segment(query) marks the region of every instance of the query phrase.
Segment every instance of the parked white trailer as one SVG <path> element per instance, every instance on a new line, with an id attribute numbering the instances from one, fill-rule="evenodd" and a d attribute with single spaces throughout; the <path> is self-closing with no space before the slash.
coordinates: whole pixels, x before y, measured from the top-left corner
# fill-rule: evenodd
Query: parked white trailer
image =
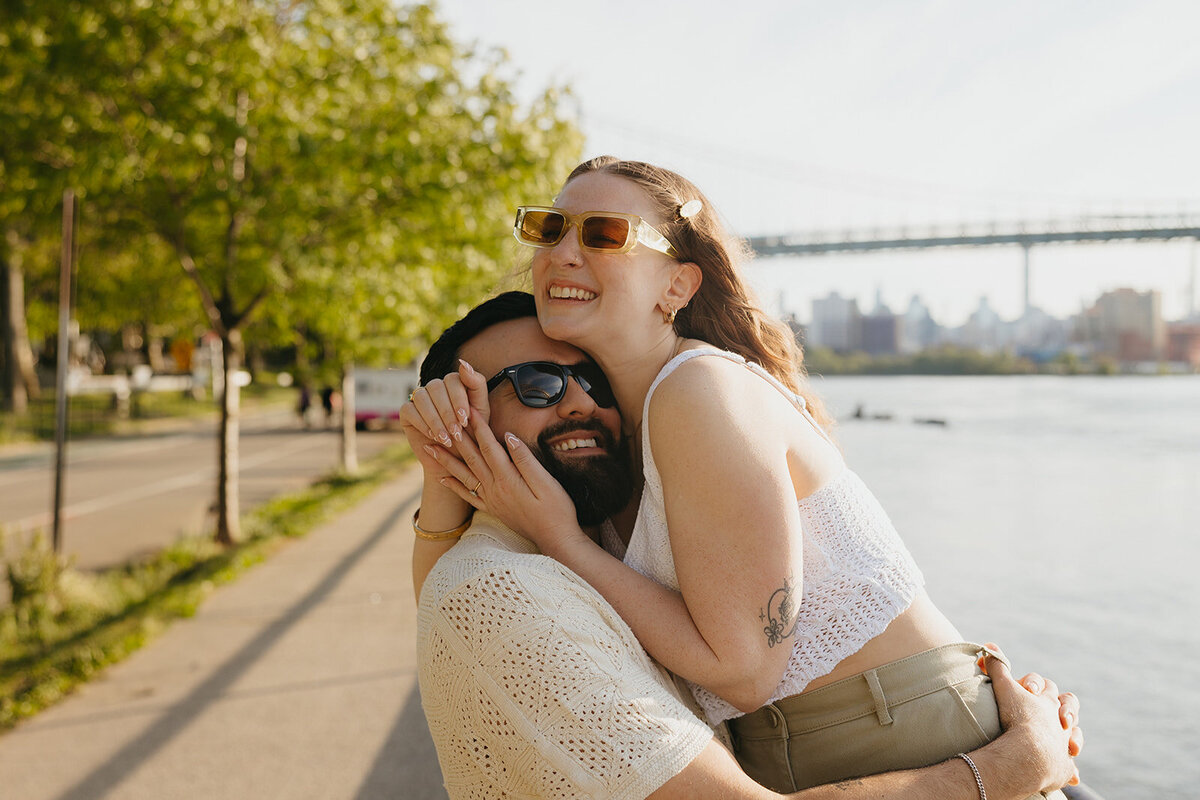
<path id="1" fill-rule="evenodd" d="M 417 366 L 389 369 L 373 369 L 355 368 L 354 373 L 355 395 L 355 426 L 359 431 L 370 427 L 382 427 L 399 418 L 399 410 L 419 384 L 419 375 Z"/>

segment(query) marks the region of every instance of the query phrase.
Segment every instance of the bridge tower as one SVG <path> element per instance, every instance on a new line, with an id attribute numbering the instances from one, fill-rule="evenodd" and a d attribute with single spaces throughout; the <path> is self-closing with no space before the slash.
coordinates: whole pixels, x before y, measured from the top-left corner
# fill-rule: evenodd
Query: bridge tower
<path id="1" fill-rule="evenodd" d="M 1192 239 L 1190 258 L 1190 272 L 1188 306 L 1188 319 L 1193 320 L 1197 318 L 1197 253 L 1200 248 L 1200 238 Z"/>
<path id="2" fill-rule="evenodd" d="M 1030 258 L 1031 244 L 1026 242 L 1021 245 L 1023 253 L 1023 316 L 1028 316 L 1030 309 Z"/>

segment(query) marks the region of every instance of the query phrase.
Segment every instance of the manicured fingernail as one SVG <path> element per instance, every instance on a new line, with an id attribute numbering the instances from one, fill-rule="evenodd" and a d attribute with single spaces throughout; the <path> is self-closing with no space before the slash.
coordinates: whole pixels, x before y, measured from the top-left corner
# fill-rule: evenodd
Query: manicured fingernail
<path id="1" fill-rule="evenodd" d="M 515 447 L 519 445 L 519 440 L 513 433 L 509 432 L 505 434 L 505 439 L 509 447 Z"/>
<path id="2" fill-rule="evenodd" d="M 459 359 L 459 363 L 465 368 L 468 373 L 473 374 L 475 371 L 471 365 L 463 359 Z"/>
<path id="3" fill-rule="evenodd" d="M 423 448 L 425 452 L 431 456 L 436 457 L 438 452 L 435 448 L 429 445 L 424 445 Z"/>
<path id="4" fill-rule="evenodd" d="M 450 446 L 452 442 L 447 432 L 443 430 L 439 432 L 437 439 L 447 446 Z"/>
<path id="5" fill-rule="evenodd" d="M 466 425 L 468 421 L 468 413 L 465 409 L 457 409 L 457 415 L 462 425 Z"/>
<path id="6" fill-rule="evenodd" d="M 453 438 L 457 441 L 462 441 L 462 430 L 457 426 L 452 427 L 452 432 Z"/>

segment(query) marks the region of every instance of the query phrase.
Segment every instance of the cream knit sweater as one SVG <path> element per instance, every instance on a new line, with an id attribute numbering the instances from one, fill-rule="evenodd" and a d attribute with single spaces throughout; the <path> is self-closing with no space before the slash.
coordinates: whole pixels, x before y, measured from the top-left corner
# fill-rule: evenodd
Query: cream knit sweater
<path id="1" fill-rule="evenodd" d="M 537 552 L 533 544 L 484 514 L 477 514 L 469 533 L 439 561 L 424 583 L 418 611 L 419 686 L 449 797 L 455 798 L 534 797 L 644 798 L 684 768 L 707 744 L 713 733 L 680 700 L 668 678 L 639 645 L 632 632 L 600 595 L 571 571 Z"/>

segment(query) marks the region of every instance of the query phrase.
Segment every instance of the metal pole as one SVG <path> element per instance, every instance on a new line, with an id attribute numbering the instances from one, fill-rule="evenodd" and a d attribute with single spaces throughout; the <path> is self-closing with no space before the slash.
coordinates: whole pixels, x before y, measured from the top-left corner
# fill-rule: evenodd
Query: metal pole
<path id="1" fill-rule="evenodd" d="M 64 498 L 64 480 L 67 425 L 67 390 L 66 381 L 69 362 L 71 303 L 71 285 L 73 253 L 73 235 L 75 196 L 71 189 L 66 189 L 63 195 L 62 252 L 60 274 L 59 320 L 56 387 L 56 453 L 52 541 L 55 554 L 61 554 L 62 544 L 62 510 Z"/>

